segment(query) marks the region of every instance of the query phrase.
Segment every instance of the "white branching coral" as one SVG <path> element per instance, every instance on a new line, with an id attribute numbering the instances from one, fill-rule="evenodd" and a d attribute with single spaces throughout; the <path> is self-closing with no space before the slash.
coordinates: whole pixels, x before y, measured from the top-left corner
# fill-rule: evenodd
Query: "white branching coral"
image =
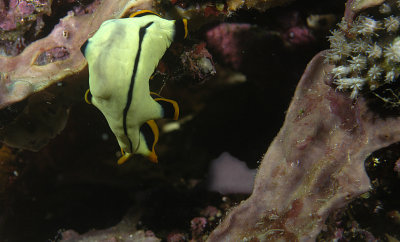
<path id="1" fill-rule="evenodd" d="M 377 35 L 377 30 L 381 29 L 381 24 L 380 22 L 368 17 L 364 16 L 360 16 L 358 19 L 358 23 L 357 25 L 353 25 L 356 27 L 357 33 L 366 36 L 373 35 Z"/>
<path id="2" fill-rule="evenodd" d="M 379 79 L 381 77 L 383 69 L 378 66 L 375 65 L 369 69 L 367 74 L 369 79 L 374 80 Z"/>
<path id="3" fill-rule="evenodd" d="M 393 33 L 397 32 L 400 26 L 400 18 L 398 17 L 393 16 L 389 16 L 389 17 L 384 19 L 384 28 L 389 32 L 393 32 Z"/>
<path id="4" fill-rule="evenodd" d="M 367 50 L 366 53 L 368 57 L 369 58 L 373 58 L 377 59 L 381 58 L 382 54 L 382 49 L 378 44 L 374 43 L 374 45 L 370 45 Z"/>
<path id="5" fill-rule="evenodd" d="M 394 70 L 390 70 L 392 71 L 388 71 L 385 76 L 385 83 L 392 83 L 394 80 L 396 75 Z"/>
<path id="6" fill-rule="evenodd" d="M 351 60 L 348 61 L 350 65 L 349 65 L 351 70 L 354 72 L 359 72 L 364 71 L 367 65 L 367 58 L 365 56 L 359 55 L 357 56 L 353 56 L 352 55 Z"/>
<path id="7" fill-rule="evenodd" d="M 339 78 L 347 76 L 351 71 L 351 68 L 346 66 L 340 66 L 333 68 L 331 73 L 333 74 L 335 78 Z"/>
<path id="8" fill-rule="evenodd" d="M 385 48 L 384 53 L 385 58 L 386 56 L 387 61 L 391 62 L 398 63 L 400 62 L 400 39 L 398 38 L 393 41 L 393 42 L 389 44 L 389 46 Z"/>
<path id="9" fill-rule="evenodd" d="M 391 12 L 391 8 L 389 4 L 385 3 L 383 3 L 379 8 L 379 12 L 382 14 L 389 14 Z"/>
<path id="10" fill-rule="evenodd" d="M 362 93 L 374 91 L 378 88 L 384 85 L 390 85 L 398 80 L 400 72 L 400 0 L 387 0 L 373 11 L 374 16 L 360 14 L 353 22 L 342 20 L 338 25 L 338 29 L 333 30 L 328 38 L 330 44 L 330 48 L 326 55 L 326 62 L 336 65 L 331 72 L 333 83 L 337 86 L 337 90 L 344 91 L 349 91 L 350 97 L 354 99 Z"/>
<path id="11" fill-rule="evenodd" d="M 341 79 L 337 79 L 333 82 L 337 85 L 337 89 L 341 90 L 348 89 L 352 89 L 351 98 L 353 98 L 353 99 L 357 96 L 359 92 L 362 88 L 364 81 L 363 79 L 359 78 L 339 78 Z"/>

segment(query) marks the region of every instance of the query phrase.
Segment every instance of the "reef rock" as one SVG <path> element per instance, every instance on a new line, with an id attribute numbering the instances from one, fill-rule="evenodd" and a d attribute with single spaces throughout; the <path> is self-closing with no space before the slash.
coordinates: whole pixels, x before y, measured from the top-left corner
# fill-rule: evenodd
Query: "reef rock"
<path id="1" fill-rule="evenodd" d="M 283 126 L 266 153 L 256 177 L 253 193 L 249 198 L 231 211 L 224 220 L 213 232 L 209 237 L 209 241 L 273 241 L 280 240 L 291 241 L 298 240 L 302 241 L 315 240 L 324 225 L 325 220 L 331 211 L 343 207 L 354 198 L 363 193 L 367 192 L 370 187 L 370 181 L 365 171 L 364 164 L 365 159 L 374 151 L 400 141 L 400 118 L 394 117 L 383 119 L 369 109 L 365 100 L 361 97 L 354 101 L 346 94 L 336 91 L 334 86 L 331 86 L 331 76 L 326 74 L 331 70 L 333 66 L 324 63 L 323 53 L 319 53 L 309 64 L 298 85 Z"/>
<path id="2" fill-rule="evenodd" d="M 104 20 L 121 17 L 139 9 L 147 9 L 152 7 L 152 1 L 148 0 L 124 0 L 120 1 L 104 0 L 99 5 L 93 13 L 84 15 L 76 16 L 72 12 L 67 16 L 61 19 L 60 22 L 47 37 L 36 41 L 30 45 L 19 55 L 11 57 L 0 56 L 0 109 L 25 98 L 31 94 L 40 91 L 53 84 L 61 81 L 67 77 L 82 71 L 86 65 L 86 61 L 80 51 L 80 47 L 87 39 L 91 37 Z M 49 61 L 43 61 L 39 60 L 43 55 L 47 56 Z"/>

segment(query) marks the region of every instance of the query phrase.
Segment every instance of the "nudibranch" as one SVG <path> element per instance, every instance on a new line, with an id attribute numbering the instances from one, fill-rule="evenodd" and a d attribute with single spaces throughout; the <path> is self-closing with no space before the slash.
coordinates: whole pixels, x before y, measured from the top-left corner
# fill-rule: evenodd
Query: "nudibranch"
<path id="1" fill-rule="evenodd" d="M 162 18 L 157 14 L 148 10 L 143 10 L 133 14 L 128 18 L 107 20 L 103 23 L 95 34 L 82 45 L 81 50 L 88 63 L 89 75 L 89 89 L 85 95 L 85 100 L 95 106 L 103 113 L 121 148 L 122 155 L 117 164 L 122 164 L 134 154 L 139 154 L 148 157 L 150 161 L 157 163 L 158 159 L 154 149 L 158 140 L 159 132 L 155 119 L 168 118 L 177 119 L 179 115 L 179 108 L 177 102 L 162 97 L 158 94 L 150 92 L 149 80 L 160 60 L 173 41 L 186 38 L 188 32 L 186 19 L 178 20 L 167 20 Z"/>

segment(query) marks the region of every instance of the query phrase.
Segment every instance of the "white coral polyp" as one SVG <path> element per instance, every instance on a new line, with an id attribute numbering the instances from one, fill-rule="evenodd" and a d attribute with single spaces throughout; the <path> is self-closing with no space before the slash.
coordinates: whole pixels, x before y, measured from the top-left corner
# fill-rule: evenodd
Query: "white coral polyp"
<path id="1" fill-rule="evenodd" d="M 369 45 L 368 42 L 365 41 L 365 38 L 360 38 L 362 39 L 357 39 L 356 41 L 351 44 L 352 48 L 352 51 L 355 53 L 365 52 L 369 49 Z"/>
<path id="2" fill-rule="evenodd" d="M 336 43 L 341 43 L 346 42 L 346 38 L 343 32 L 335 29 L 336 30 L 331 31 L 331 33 L 332 35 L 328 37 L 328 39 L 331 44 L 331 49 L 332 47 L 332 45 L 336 45 Z"/>
<path id="3" fill-rule="evenodd" d="M 367 60 L 365 56 L 359 55 L 357 56 L 353 56 L 351 60 L 349 60 L 351 70 L 356 72 L 360 72 L 365 68 L 367 64 Z"/>
<path id="4" fill-rule="evenodd" d="M 397 32 L 400 26 L 400 19 L 399 17 L 391 16 L 389 17 L 384 19 L 384 26 L 387 31 L 392 33 Z"/>
<path id="5" fill-rule="evenodd" d="M 387 72 L 385 76 L 385 82 L 388 83 L 392 83 L 394 80 L 396 75 L 394 70 Z"/>
<path id="6" fill-rule="evenodd" d="M 398 63 L 400 62 L 400 39 L 398 38 L 396 38 L 391 45 L 390 43 L 389 46 L 385 48 L 384 52 L 384 56 L 390 61 Z"/>
<path id="7" fill-rule="evenodd" d="M 329 50 L 325 55 L 325 62 L 328 63 L 335 63 L 339 62 L 342 58 L 342 57 L 331 50 Z"/>
<path id="8" fill-rule="evenodd" d="M 382 56 L 382 52 L 383 52 L 381 47 L 377 44 L 376 43 L 372 46 L 369 46 L 367 52 L 366 50 L 366 54 L 368 54 L 368 57 L 371 58 L 371 57 L 374 58 L 378 59 L 379 58 Z"/>
<path id="9" fill-rule="evenodd" d="M 341 90 L 346 89 L 352 89 L 352 92 L 350 97 L 353 99 L 355 98 L 361 89 L 365 82 L 365 80 L 361 78 L 341 78 L 336 80 L 333 82 L 337 85 L 337 89 Z"/>
<path id="10" fill-rule="evenodd" d="M 361 78 L 342 78 L 335 80 L 334 83 L 341 86 L 345 88 L 353 88 L 355 86 L 359 86 L 361 87 L 365 82 L 365 80 Z"/>
<path id="11" fill-rule="evenodd" d="M 382 14 L 388 14 L 392 11 L 390 5 L 385 3 L 383 3 L 379 8 L 379 12 Z"/>
<path id="12" fill-rule="evenodd" d="M 379 21 L 375 21 L 374 19 L 363 16 L 361 16 L 358 18 L 358 22 L 360 23 L 357 29 L 358 34 L 365 35 L 369 35 L 376 34 L 375 32 L 382 27 L 380 27 L 381 23 Z"/>
<path id="13" fill-rule="evenodd" d="M 358 96 L 359 90 L 362 89 L 357 86 L 354 86 L 352 92 L 350 96 L 350 98 L 354 99 Z"/>
<path id="14" fill-rule="evenodd" d="M 334 75 L 334 78 L 339 78 L 347 76 L 351 71 L 351 68 L 349 67 L 343 66 L 339 66 L 334 68 L 333 68 L 331 73 Z"/>
<path id="15" fill-rule="evenodd" d="M 367 74 L 370 79 L 375 80 L 381 77 L 383 69 L 375 65 L 369 69 Z"/>

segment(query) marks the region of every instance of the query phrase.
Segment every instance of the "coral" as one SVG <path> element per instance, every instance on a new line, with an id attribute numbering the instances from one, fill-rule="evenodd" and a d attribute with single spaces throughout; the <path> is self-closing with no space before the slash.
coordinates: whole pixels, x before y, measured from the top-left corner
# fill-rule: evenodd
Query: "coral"
<path id="1" fill-rule="evenodd" d="M 212 79 L 216 76 L 216 70 L 214 65 L 213 56 L 211 55 L 206 47 L 206 42 L 194 43 L 189 44 L 180 42 L 174 42 L 160 61 L 150 82 L 150 89 L 154 91 L 161 92 L 167 83 L 172 84 L 190 85 L 197 84 L 202 84 Z"/>
<path id="2" fill-rule="evenodd" d="M 210 2 L 206 2 L 200 5 L 199 4 L 199 3 L 188 0 L 171 0 L 171 4 L 181 9 L 185 9 L 185 11 L 184 12 L 192 10 L 192 13 L 197 12 L 198 14 L 203 13 L 204 17 L 208 17 L 212 16 L 217 17 L 220 15 L 227 15 L 226 6 L 227 5 L 222 2 L 218 3 Z"/>
<path id="3" fill-rule="evenodd" d="M 205 217 L 207 217 L 209 221 L 213 221 L 217 219 L 217 218 L 222 216 L 221 213 L 222 212 L 215 207 L 213 206 L 208 206 L 202 210 L 200 214 Z"/>
<path id="4" fill-rule="evenodd" d="M 15 0 L 8 1 L 0 0 L 0 49 L 1 55 L 14 56 L 22 52 L 26 45 L 25 41 L 26 33 L 30 31 L 35 37 L 39 34 L 44 26 L 43 16 L 51 14 L 51 1 L 47 0 L 42 1 L 36 0 L 35 1 Z"/>
<path id="5" fill-rule="evenodd" d="M 279 17 L 278 21 L 280 26 L 279 32 L 281 33 L 281 38 L 285 41 L 286 45 L 295 47 L 307 45 L 315 42 L 315 38 L 309 26 L 311 25 L 314 29 L 318 29 L 318 22 L 323 22 L 327 20 L 327 19 L 321 16 L 320 17 L 314 16 L 308 19 L 307 20 L 307 24 L 303 20 L 299 11 L 292 11 Z M 323 26 L 319 26 L 320 29 Z"/>
<path id="6" fill-rule="evenodd" d="M 35 11 L 39 15 L 44 14 L 50 15 L 51 11 L 50 9 L 51 1 L 23 1 L 13 0 L 6 2 L 3 0 L 0 2 L 1 22 L 0 27 L 2 31 L 7 31 L 14 30 L 18 27 L 26 23 L 28 19 L 29 25 L 32 25 L 32 21 L 36 20 L 37 16 L 33 15 Z M 3 38 L 5 37 L 3 34 Z"/>
<path id="7" fill-rule="evenodd" d="M 184 234 L 178 233 L 172 232 L 174 233 L 170 233 L 167 237 L 167 242 L 180 242 L 187 241 L 186 236 Z"/>
<path id="8" fill-rule="evenodd" d="M 205 47 L 207 43 L 201 42 L 203 43 L 193 45 L 190 49 L 183 52 L 180 58 L 183 65 L 183 67 L 186 71 L 187 75 L 190 75 L 193 80 L 198 83 L 204 82 L 210 79 L 215 76 L 216 72 L 211 54 L 208 51 Z"/>
<path id="9" fill-rule="evenodd" d="M 245 35 L 248 39 L 248 35 L 251 25 L 247 24 L 239 24 L 223 23 L 207 31 L 207 42 L 209 46 L 219 52 L 223 58 L 224 62 L 233 66 L 233 68 L 237 69 L 241 66 L 242 62 L 242 56 L 243 44 L 241 41 Z"/>
<path id="10" fill-rule="evenodd" d="M 158 3 L 154 7 L 158 12 L 162 13 L 163 16 L 168 19 L 179 19 L 184 18 L 190 20 L 189 28 L 189 32 L 194 33 L 208 24 L 213 23 L 224 20 L 231 13 L 227 10 L 227 6 L 225 2 L 217 1 L 202 1 L 180 0 L 158 0 L 154 3 Z"/>
<path id="11" fill-rule="evenodd" d="M 399 174 L 400 174 L 400 160 L 399 158 L 396 162 L 394 167 L 393 170 Z"/>
<path id="12" fill-rule="evenodd" d="M 191 225 L 192 237 L 192 241 L 203 241 L 202 239 L 203 233 L 204 235 L 204 230 L 207 224 L 207 219 L 203 217 L 195 217 L 197 218 L 193 218 L 190 223 Z"/>
<path id="13" fill-rule="evenodd" d="M 315 41 L 315 39 L 309 29 L 303 26 L 296 26 L 287 30 L 287 32 L 283 34 L 283 38 L 289 42 L 290 44 L 298 46 L 301 45 L 309 44 L 311 42 Z"/>
<path id="14" fill-rule="evenodd" d="M 309 64 L 298 85 L 283 126 L 266 153 L 257 174 L 252 196 L 231 211 L 222 223 L 209 237 L 209 241 L 249 241 L 253 239 L 266 240 L 314 240 L 323 227 L 325 220 L 331 211 L 344 206 L 354 198 L 370 189 L 370 182 L 364 168 L 364 161 L 371 152 L 396 142 L 400 141 L 400 118 L 377 119 L 376 115 L 369 110 L 364 99 L 360 97 L 355 104 L 353 100 L 329 85 L 329 77 L 325 74 L 330 72 L 333 67 L 324 62 L 324 53 L 319 53 Z"/>
<path id="15" fill-rule="evenodd" d="M 207 46 L 214 55 L 215 59 L 221 63 L 230 66 L 235 70 L 239 70 L 243 72 L 247 75 L 253 75 L 249 73 L 252 73 L 256 76 L 262 75 L 268 66 L 269 61 L 274 62 L 274 53 L 284 47 L 288 52 L 299 47 L 310 47 L 316 40 L 311 30 L 305 24 L 299 12 L 293 11 L 292 12 L 273 17 L 269 21 L 278 23 L 270 26 L 259 26 L 246 23 L 222 23 L 211 28 L 206 32 Z M 257 67 L 254 63 L 261 65 Z M 258 71 L 260 67 L 262 71 Z"/>
<path id="16" fill-rule="evenodd" d="M 400 61 L 400 40 L 397 35 L 400 24 L 399 9 L 393 1 L 387 1 L 385 4 L 380 6 L 378 13 L 373 16 L 367 16 L 367 12 L 361 12 L 354 21 L 344 18 L 339 25 L 339 30 L 334 30 L 329 38 L 330 44 L 330 49 L 326 57 L 326 61 L 337 66 L 331 71 L 334 78 L 333 82 L 337 85 L 337 89 L 351 92 L 350 96 L 353 99 L 357 98 L 360 93 L 372 93 L 385 102 L 393 106 L 400 106 L 400 100 L 396 91 L 391 92 L 381 93 L 381 89 L 391 89 L 390 85 L 394 82 L 396 82 L 400 72 L 398 65 Z"/>

